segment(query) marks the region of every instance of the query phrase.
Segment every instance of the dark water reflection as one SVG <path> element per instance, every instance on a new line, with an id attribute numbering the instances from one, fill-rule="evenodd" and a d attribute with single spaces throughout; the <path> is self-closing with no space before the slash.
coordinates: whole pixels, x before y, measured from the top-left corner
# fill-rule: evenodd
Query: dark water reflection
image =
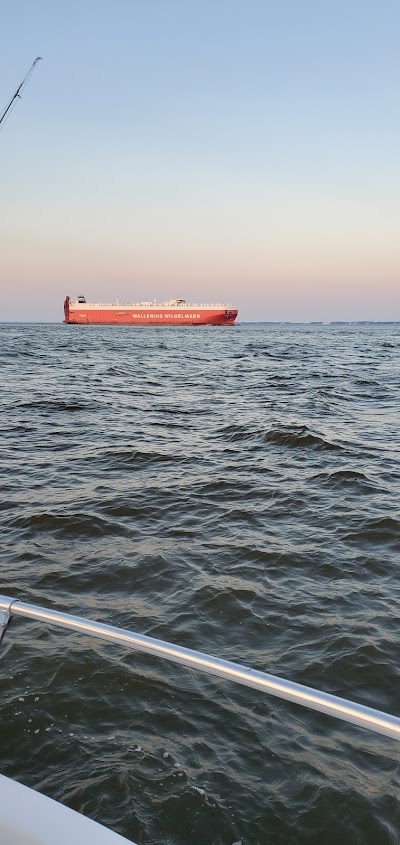
<path id="1" fill-rule="evenodd" d="M 233 329 L 92 327 L 1 325 L 1 389 L 0 442 L 2 562 L 1 592 L 130 628 L 243 663 L 400 715 L 399 639 L 400 463 L 399 326 L 238 326 Z M 97 819 L 137 842 L 178 845 L 365 843 L 400 843 L 398 744 L 257 693 L 71 634 L 17 619 L 9 629 L 2 651 L 2 771 Z"/>

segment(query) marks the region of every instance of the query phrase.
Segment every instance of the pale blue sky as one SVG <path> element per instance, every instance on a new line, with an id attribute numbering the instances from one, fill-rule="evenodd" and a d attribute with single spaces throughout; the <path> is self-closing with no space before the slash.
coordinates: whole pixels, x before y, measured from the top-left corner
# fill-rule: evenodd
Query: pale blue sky
<path id="1" fill-rule="evenodd" d="M 240 318 L 273 320 L 400 319 L 400 52 L 400 2 L 288 0 L 213 0 L 115 0 L 111 2 L 4 2 L 1 14 L 3 45 L 0 57 L 0 107 L 4 106 L 37 55 L 44 57 L 0 135 L 1 208 L 0 213 L 0 319 L 62 319 L 63 295 L 84 292 L 89 299 L 165 299 L 178 295 L 190 300 L 226 300 L 239 307 Z"/>

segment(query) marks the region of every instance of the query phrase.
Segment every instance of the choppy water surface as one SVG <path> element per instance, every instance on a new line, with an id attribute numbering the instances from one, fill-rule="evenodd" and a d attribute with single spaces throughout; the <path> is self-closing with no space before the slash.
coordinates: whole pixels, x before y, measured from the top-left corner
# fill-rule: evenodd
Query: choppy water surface
<path id="1" fill-rule="evenodd" d="M 208 652 L 400 715 L 399 635 L 400 467 L 400 326 L 302 326 L 240 325 L 232 329 L 149 328 L 1 325 L 1 395 L 1 592 L 28 601 L 60 608 Z M 139 843 L 163 845 L 303 845 L 400 843 L 399 781 L 400 744 L 295 706 L 152 658 L 17 618 L 7 633 L 1 654 L 2 708 L 2 771 L 85 813 Z"/>

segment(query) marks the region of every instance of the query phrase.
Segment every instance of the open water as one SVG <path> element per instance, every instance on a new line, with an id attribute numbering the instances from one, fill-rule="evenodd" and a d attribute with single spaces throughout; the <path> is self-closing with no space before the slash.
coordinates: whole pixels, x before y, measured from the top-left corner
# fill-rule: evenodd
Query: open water
<path id="1" fill-rule="evenodd" d="M 400 578 L 400 325 L 239 325 L 234 328 L 144 328 L 0 325 L 1 593 L 80 614 L 211 653 L 400 715 Z M 145 845 L 375 845 L 400 842 L 400 743 L 233 684 L 193 673 L 176 665 L 22 619 L 14 619 L 1 649 L 1 770 Z"/>

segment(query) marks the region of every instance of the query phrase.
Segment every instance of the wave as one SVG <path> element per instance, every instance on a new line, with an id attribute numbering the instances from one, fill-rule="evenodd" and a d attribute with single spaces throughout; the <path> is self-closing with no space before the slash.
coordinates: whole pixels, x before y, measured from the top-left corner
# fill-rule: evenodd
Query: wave
<path id="1" fill-rule="evenodd" d="M 125 536 L 129 533 L 128 528 L 119 522 L 105 519 L 93 513 L 87 511 L 65 514 L 59 514 L 48 512 L 44 512 L 21 515 L 10 521 L 10 525 L 19 530 L 23 530 L 30 535 L 37 534 L 50 533 L 78 539 L 84 537 L 99 537 L 111 534 Z"/>
<path id="2" fill-rule="evenodd" d="M 47 413 L 76 413 L 97 408 L 99 404 L 103 404 L 105 403 L 91 402 L 77 402 L 65 400 L 60 400 L 56 401 L 48 399 L 43 399 L 39 400 L 32 400 L 28 402 L 21 402 L 14 406 L 17 409 L 21 408 L 33 412 L 36 410 L 43 410 Z"/>
<path id="3" fill-rule="evenodd" d="M 355 530 L 344 534 L 343 539 L 350 542 L 361 544 L 362 546 L 379 545 L 388 545 L 395 550 L 400 551 L 400 519 L 393 517 L 381 517 L 375 519 L 363 521 L 361 525 Z"/>
<path id="4" fill-rule="evenodd" d="M 320 484 L 333 489 L 337 488 L 350 490 L 351 489 L 366 494 L 375 494 L 385 488 L 377 482 L 371 479 L 366 473 L 357 470 L 343 469 L 326 471 L 316 474 L 313 478 Z"/>
<path id="5" fill-rule="evenodd" d="M 306 426 L 302 425 L 298 426 L 278 427 L 269 429 L 264 435 L 265 442 L 270 444 L 287 447 L 291 449 L 304 448 L 311 448 L 330 451 L 339 451 L 343 449 L 342 446 L 329 440 L 321 435 L 314 433 Z"/>

